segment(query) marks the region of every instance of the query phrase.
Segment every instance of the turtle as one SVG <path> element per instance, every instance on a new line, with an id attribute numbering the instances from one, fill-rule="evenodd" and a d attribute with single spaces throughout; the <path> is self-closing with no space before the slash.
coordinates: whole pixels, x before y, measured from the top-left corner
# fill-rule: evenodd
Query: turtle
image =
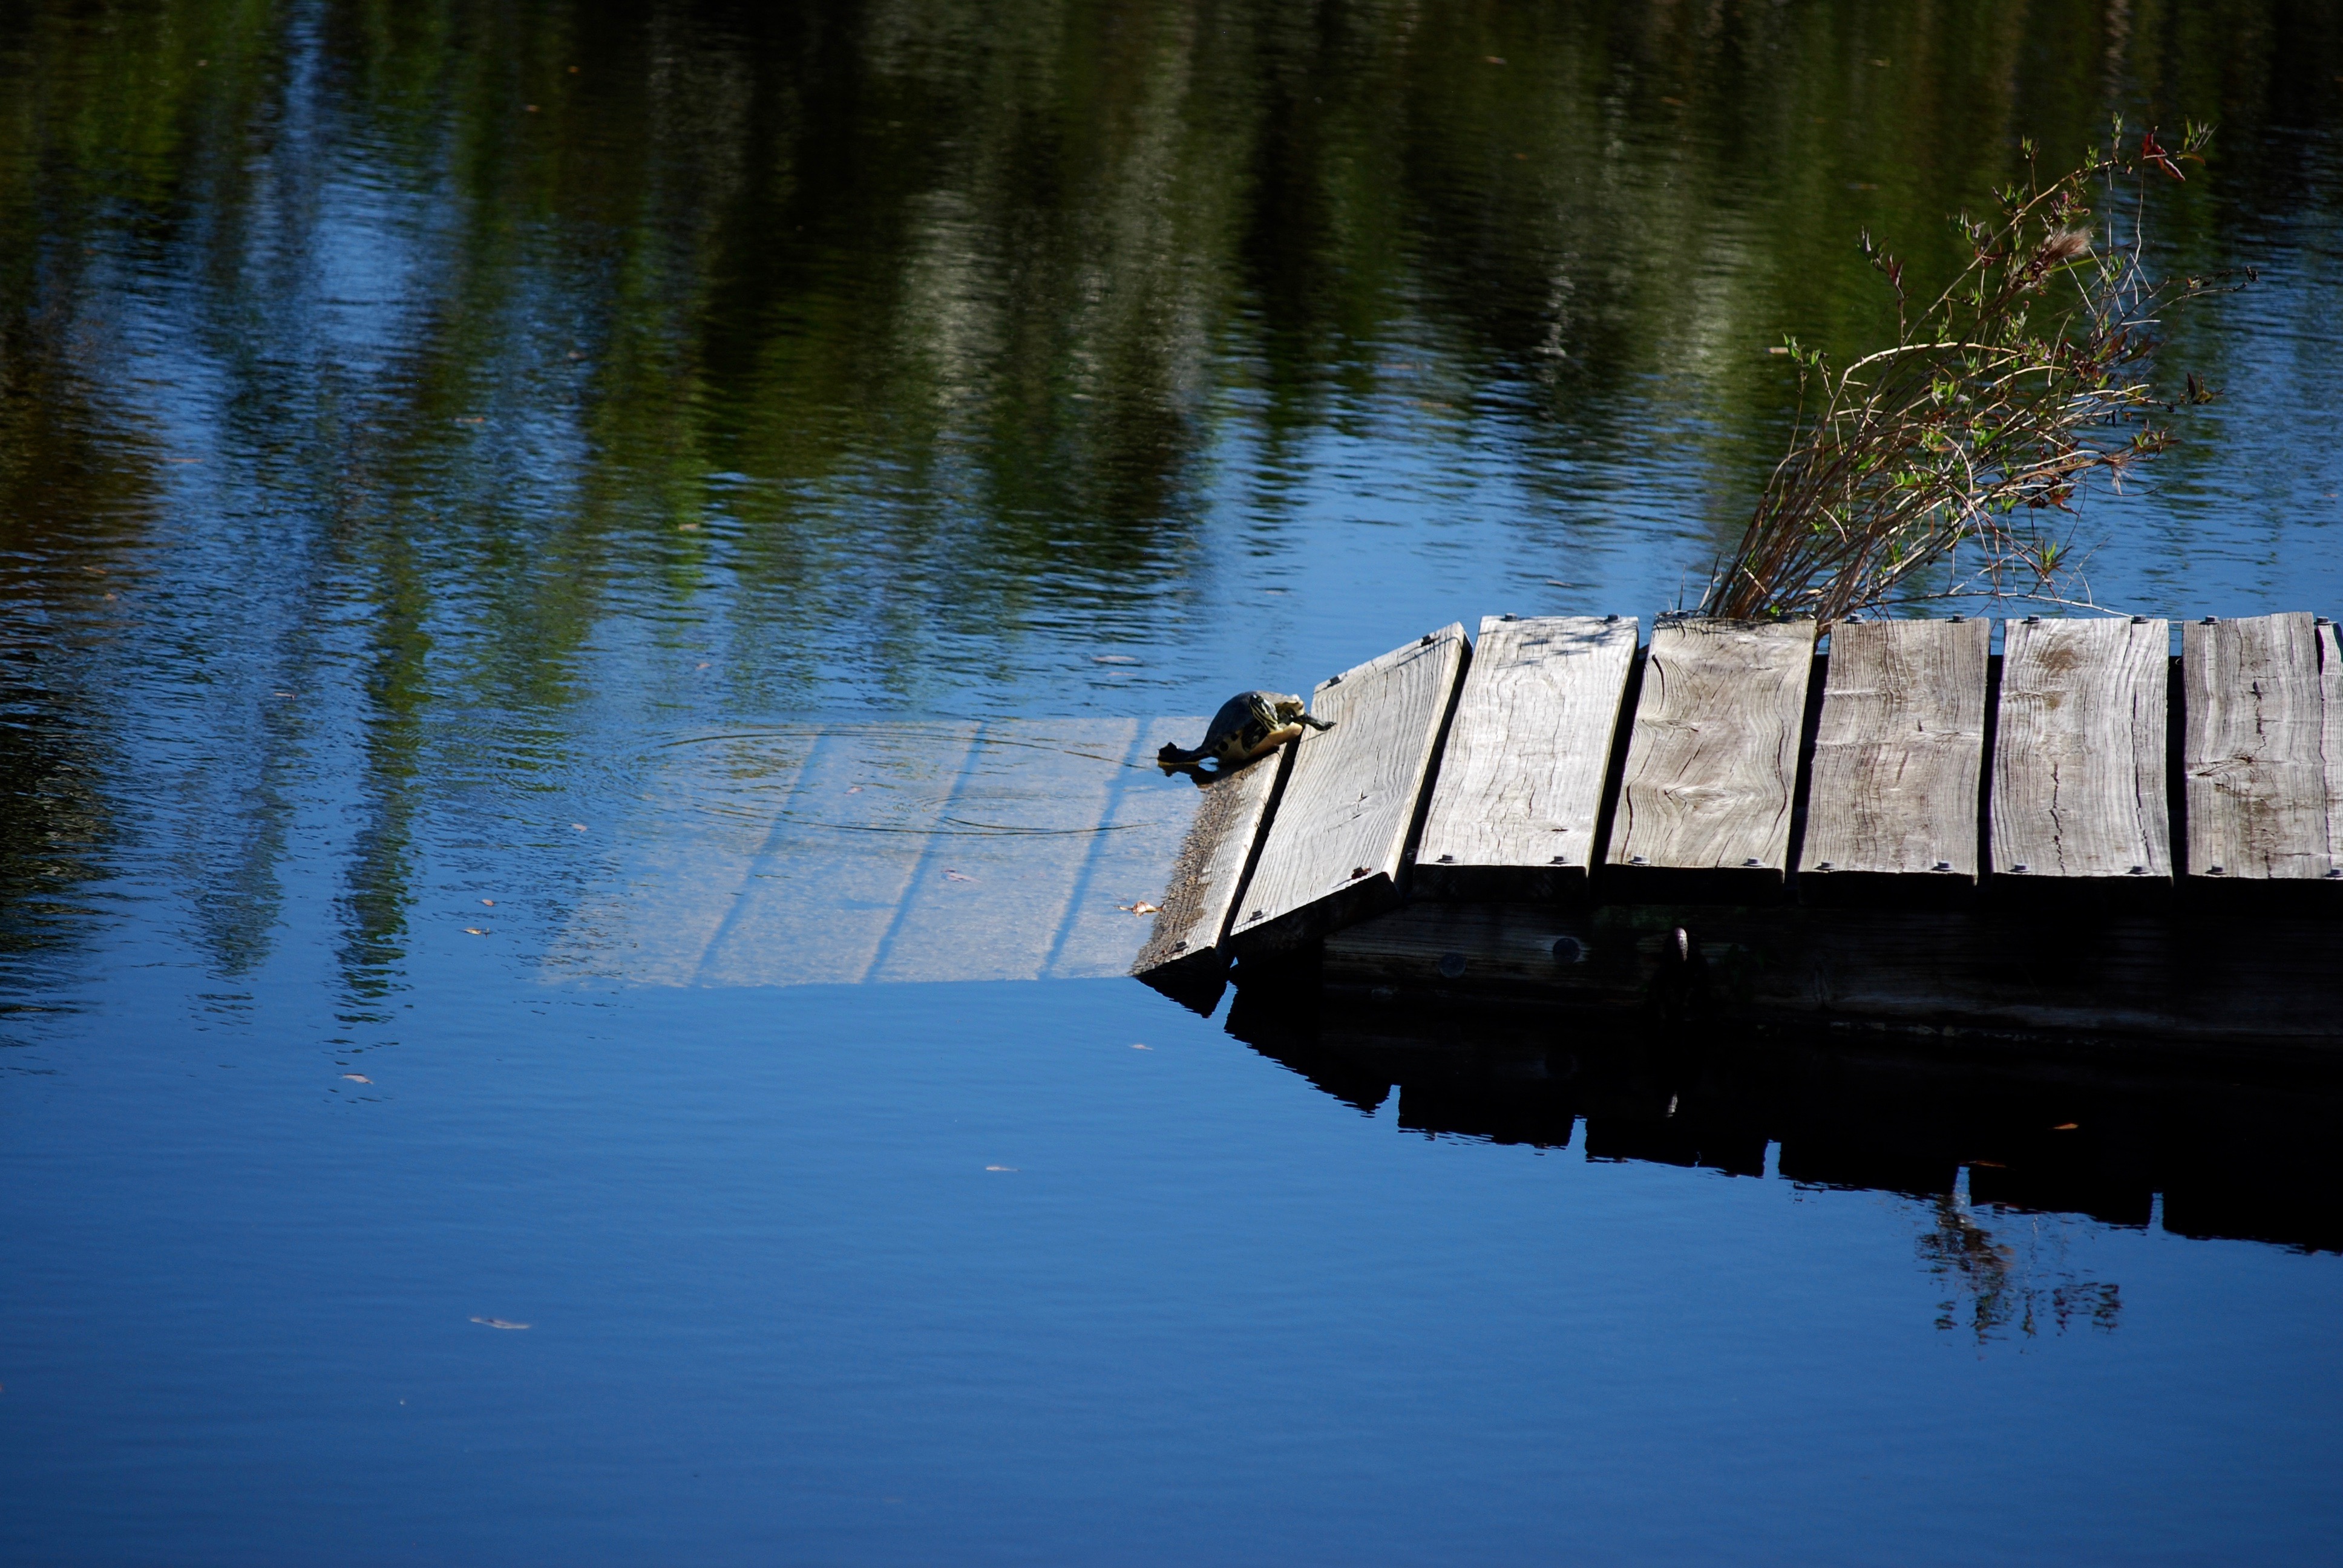
<path id="1" fill-rule="evenodd" d="M 1332 729 L 1334 723 L 1311 717 L 1300 697 L 1257 690 L 1242 693 L 1225 702 L 1212 719 L 1202 744 L 1190 750 L 1167 742 L 1159 752 L 1158 762 L 1166 773 L 1184 770 L 1196 771 L 1205 759 L 1216 759 L 1221 772 L 1232 770 L 1299 737 L 1306 727 L 1322 731 Z"/>

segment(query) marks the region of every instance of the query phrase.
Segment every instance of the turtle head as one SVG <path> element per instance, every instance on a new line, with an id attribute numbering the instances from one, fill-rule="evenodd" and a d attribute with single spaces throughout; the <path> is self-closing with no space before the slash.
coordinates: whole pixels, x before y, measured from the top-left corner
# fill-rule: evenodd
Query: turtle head
<path id="1" fill-rule="evenodd" d="M 1274 706 L 1277 717 L 1282 724 L 1305 726 L 1312 729 L 1323 731 L 1333 728 L 1332 721 L 1322 720 L 1308 714 L 1306 701 L 1299 697 L 1283 696 L 1274 699 Z"/>

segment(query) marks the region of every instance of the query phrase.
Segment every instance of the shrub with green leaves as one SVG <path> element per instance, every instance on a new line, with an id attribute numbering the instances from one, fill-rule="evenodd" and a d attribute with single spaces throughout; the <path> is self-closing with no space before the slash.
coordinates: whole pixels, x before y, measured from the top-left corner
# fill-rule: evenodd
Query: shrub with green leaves
<path id="1" fill-rule="evenodd" d="M 1719 563 L 1701 608 L 1707 614 L 1745 618 L 1811 615 L 1825 622 L 1860 610 L 1938 598 L 1998 596 L 2066 601 L 2078 563 L 2071 535 L 2076 504 L 2087 477 L 2099 472 L 2118 487 L 2132 466 L 2173 444 L 2149 379 L 2160 314 L 2178 303 L 2245 285 L 2231 274 L 2152 280 L 2143 263 L 2142 233 L 2151 177 L 2183 178 L 2183 161 L 2201 162 L 2209 130 L 2190 125 L 2177 149 L 2161 146 L 2153 130 L 2132 143 L 2117 121 L 2115 151 L 2092 151 L 2079 167 L 2046 183 L 2036 174 L 1999 192 L 1992 219 L 1955 218 L 1973 258 L 1947 287 L 1916 313 L 1906 294 L 1902 263 L 1861 240 L 1897 301 L 1897 341 L 1841 367 L 1792 338 L 1785 345 L 1800 376 L 1800 415 L 1790 449 L 1774 470 L 1735 550 Z M 2213 395 L 2189 376 L 2185 397 L 2205 402 Z"/>

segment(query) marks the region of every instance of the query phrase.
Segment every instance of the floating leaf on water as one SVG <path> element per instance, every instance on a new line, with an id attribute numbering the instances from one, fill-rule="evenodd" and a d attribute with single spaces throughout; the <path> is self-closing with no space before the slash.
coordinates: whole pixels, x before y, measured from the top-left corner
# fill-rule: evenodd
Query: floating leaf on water
<path id="1" fill-rule="evenodd" d="M 947 879 L 964 882 L 974 882 L 976 879 L 963 874 L 953 869 L 947 869 L 944 873 Z"/>
<path id="2" fill-rule="evenodd" d="M 1117 909 L 1141 916 L 1146 916 L 1160 911 L 1161 907 L 1141 900 L 1132 904 L 1118 905 Z"/>
<path id="3" fill-rule="evenodd" d="M 469 1321 L 476 1323 L 501 1330 L 526 1330 L 533 1327 L 531 1323 L 511 1322 L 494 1317 L 474 1316 Z"/>
<path id="4" fill-rule="evenodd" d="M 479 928 L 465 928 L 467 934 L 482 935 L 489 934 L 486 930 Z"/>
<path id="5" fill-rule="evenodd" d="M 347 1072 L 340 1075 L 343 1079 L 364 1084 L 371 1084 L 373 1081 L 369 1078 L 362 1074 Z"/>
<path id="6" fill-rule="evenodd" d="M 989 1165 L 985 1168 L 987 1171 L 995 1172 L 1015 1173 L 1019 1172 L 1019 1168 L 995 1164 L 997 1165 Z"/>
<path id="7" fill-rule="evenodd" d="M 1141 660 L 1135 657 L 1121 655 L 1100 655 L 1093 657 L 1092 662 L 1102 665 L 1123 666 L 1135 666 L 1141 664 Z"/>
<path id="8" fill-rule="evenodd" d="M 493 907 L 495 903 L 495 900 L 483 898 L 480 901 L 483 906 Z"/>
<path id="9" fill-rule="evenodd" d="M 574 830 L 583 832 L 588 830 L 586 824 L 572 822 L 571 826 Z"/>
<path id="10" fill-rule="evenodd" d="M 2074 1122 L 2067 1122 L 2056 1125 L 2052 1131 L 2073 1131 L 2078 1129 L 2078 1124 Z"/>
<path id="11" fill-rule="evenodd" d="M 1133 1042 L 1130 1048 L 1135 1050 L 1149 1051 L 1153 1048 L 1146 1044 Z"/>

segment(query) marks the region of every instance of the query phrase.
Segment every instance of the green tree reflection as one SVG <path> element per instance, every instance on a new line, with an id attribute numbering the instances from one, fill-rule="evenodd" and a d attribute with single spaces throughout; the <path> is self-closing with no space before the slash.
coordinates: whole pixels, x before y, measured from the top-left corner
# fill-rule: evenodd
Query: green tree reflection
<path id="1" fill-rule="evenodd" d="M 1250 528 L 1275 529 L 1314 437 L 1403 417 L 1432 463 L 1495 431 L 1528 494 L 1584 509 L 1664 467 L 1720 540 L 1737 522 L 1787 417 L 1786 368 L 1762 351 L 1785 329 L 1828 347 L 1875 337 L 1885 305 L 1849 240 L 1866 226 L 1924 273 L 1952 265 L 1944 217 L 2007 174 L 2021 134 L 2055 152 L 2084 143 L 2118 104 L 2142 122 L 2222 121 L 2219 167 L 2179 195 L 2167 231 L 2181 253 L 2220 253 L 2244 200 L 2307 201 L 2283 126 L 2318 120 L 2332 96 L 2334 19 L 2270 0 L 2053 0 L 2025 5 L 1811 0 L 1779 6 L 1273 5 L 1258 0 L 820 0 L 793 7 L 705 3 L 28 0 L 0 18 L 0 528 L 25 571 L 5 609 L 18 641 L 106 625 L 113 669 L 241 668 L 246 698 L 110 710 L 44 675 L 27 688 L 55 743 L 137 760 L 137 788 L 164 808 L 216 961 L 246 968 L 270 941 L 290 779 L 343 741 L 361 759 L 341 879 L 352 980 L 396 969 L 426 806 L 487 776 L 524 792 L 608 739 L 587 671 L 611 645 L 725 644 L 734 700 L 767 710 L 850 689 L 859 701 L 912 702 L 945 667 L 996 670 L 1008 638 L 1205 623 L 1219 610 L 1202 541 L 1218 483 L 1243 490 Z M 91 600 L 77 568 L 100 550 L 144 561 L 176 595 L 142 617 Z M 120 780 L 75 803 L 64 839 L 123 833 Z M 203 727 L 213 744 L 165 744 L 168 722 Z M 2188 348 L 2217 377 L 2227 347 Z"/>

